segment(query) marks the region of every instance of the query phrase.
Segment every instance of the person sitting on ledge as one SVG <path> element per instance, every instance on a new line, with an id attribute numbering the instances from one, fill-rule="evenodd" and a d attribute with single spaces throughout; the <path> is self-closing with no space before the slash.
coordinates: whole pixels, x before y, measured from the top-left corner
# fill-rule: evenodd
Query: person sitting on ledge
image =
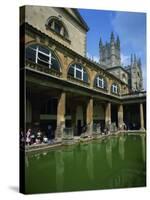
<path id="1" fill-rule="evenodd" d="M 35 132 L 32 132 L 30 136 L 31 142 L 31 144 L 35 144 Z"/>
<path id="2" fill-rule="evenodd" d="M 31 145 L 31 129 L 29 128 L 26 134 L 26 143 L 27 145 Z"/>
<path id="3" fill-rule="evenodd" d="M 48 143 L 48 139 L 44 134 L 43 139 L 43 143 Z"/>
<path id="4" fill-rule="evenodd" d="M 40 129 L 39 129 L 37 133 L 36 142 L 36 143 L 40 144 L 41 143 L 43 138 L 42 137 L 42 133 Z"/>
<path id="5" fill-rule="evenodd" d="M 21 128 L 20 137 L 20 142 L 21 146 L 24 146 L 25 142 L 25 138 L 23 130 Z"/>

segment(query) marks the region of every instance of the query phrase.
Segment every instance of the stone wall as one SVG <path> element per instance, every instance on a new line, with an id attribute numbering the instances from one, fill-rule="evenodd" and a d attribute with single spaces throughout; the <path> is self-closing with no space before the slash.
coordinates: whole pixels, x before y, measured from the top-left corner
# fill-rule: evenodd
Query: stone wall
<path id="1" fill-rule="evenodd" d="M 129 77 L 127 72 L 126 72 L 122 69 L 120 68 L 122 67 L 117 67 L 119 68 L 115 68 L 109 69 L 109 72 L 113 74 L 121 80 L 125 82 L 127 85 L 128 83 L 128 79 Z"/>
<path id="2" fill-rule="evenodd" d="M 56 8 L 41 6 L 26 6 L 25 11 L 25 22 L 27 22 L 33 26 L 34 27 L 51 37 L 58 41 L 69 48 L 82 55 L 85 56 L 86 40 L 86 31 L 80 26 L 65 12 L 60 8 Z M 50 17 L 53 16 L 60 18 L 61 20 L 64 24 L 67 29 L 69 36 L 69 41 L 68 41 L 64 39 L 54 32 L 46 29 L 46 24 L 49 17 Z"/>

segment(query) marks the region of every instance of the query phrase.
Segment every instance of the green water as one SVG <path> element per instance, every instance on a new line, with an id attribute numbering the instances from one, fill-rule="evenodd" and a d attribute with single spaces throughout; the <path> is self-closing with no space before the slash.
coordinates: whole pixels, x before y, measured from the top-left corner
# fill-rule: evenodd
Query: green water
<path id="1" fill-rule="evenodd" d="M 144 134 L 140 135 L 130 135 L 110 136 L 102 140 L 98 140 L 80 144 L 68 147 L 64 147 L 38 153 L 34 153 L 27 154 L 26 159 L 26 193 L 44 193 L 53 192 L 72 191 L 83 190 L 102 189 L 117 188 L 138 187 L 146 185 L 146 166 L 145 143 L 145 135 Z"/>

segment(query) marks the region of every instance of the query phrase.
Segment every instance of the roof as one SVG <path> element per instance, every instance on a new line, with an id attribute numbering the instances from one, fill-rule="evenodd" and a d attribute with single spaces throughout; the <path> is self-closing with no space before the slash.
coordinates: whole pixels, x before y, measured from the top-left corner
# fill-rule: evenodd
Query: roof
<path id="1" fill-rule="evenodd" d="M 73 9 L 75 13 L 79 18 L 87 31 L 89 30 L 89 28 L 87 24 L 79 12 L 78 9 Z"/>
<path id="2" fill-rule="evenodd" d="M 89 31 L 89 28 L 87 24 L 79 12 L 78 9 L 74 8 L 64 8 L 65 11 L 72 17 L 73 17 L 74 20 L 87 31 Z"/>
<path id="3" fill-rule="evenodd" d="M 107 71 L 109 71 L 114 69 L 121 68 L 124 72 L 129 73 L 127 70 L 128 69 L 126 69 L 121 66 L 113 66 L 115 67 L 106 68 Z"/>

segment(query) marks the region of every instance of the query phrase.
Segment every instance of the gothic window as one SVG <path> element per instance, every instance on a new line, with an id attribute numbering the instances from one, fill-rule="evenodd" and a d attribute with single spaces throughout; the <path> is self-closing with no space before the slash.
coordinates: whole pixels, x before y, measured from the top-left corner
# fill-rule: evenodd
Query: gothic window
<path id="1" fill-rule="evenodd" d="M 94 86 L 102 89 L 106 89 L 107 86 L 105 78 L 101 76 L 96 76 L 94 83 Z"/>
<path id="2" fill-rule="evenodd" d="M 68 37 L 68 33 L 62 21 L 59 19 L 55 17 L 50 17 L 52 18 L 48 19 L 48 21 L 46 25 L 48 29 L 52 30 L 61 36 L 62 36 L 67 39 L 68 39 L 69 35 Z"/>
<path id="3" fill-rule="evenodd" d="M 70 76 L 77 79 L 81 80 L 85 82 L 88 82 L 88 75 L 85 69 L 79 64 L 75 63 L 76 64 L 72 64 L 69 69 L 68 74 Z"/>
<path id="4" fill-rule="evenodd" d="M 45 67 L 46 67 L 56 70 L 56 71 L 60 71 L 60 64 L 57 58 L 53 52 L 48 48 L 47 47 L 36 44 L 35 44 L 28 46 L 26 49 L 26 59 L 33 62 L 37 64 L 39 64 Z"/>
<path id="5" fill-rule="evenodd" d="M 119 89 L 117 84 L 113 83 L 111 87 L 111 92 L 115 94 L 118 94 L 119 93 Z"/>

